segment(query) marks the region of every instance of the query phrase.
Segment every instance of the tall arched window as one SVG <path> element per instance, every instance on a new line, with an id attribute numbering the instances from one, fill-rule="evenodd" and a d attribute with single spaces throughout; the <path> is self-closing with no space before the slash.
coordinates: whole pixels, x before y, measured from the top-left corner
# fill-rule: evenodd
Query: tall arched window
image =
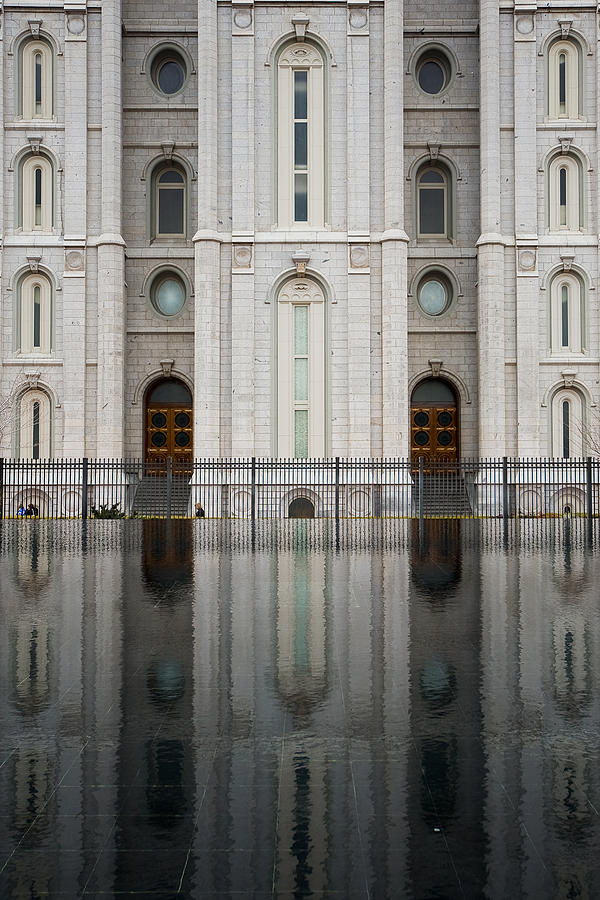
<path id="1" fill-rule="evenodd" d="M 573 155 L 558 155 L 550 163 L 548 172 L 549 188 L 549 225 L 550 231 L 580 231 L 583 226 L 583 191 L 582 168 L 578 159 Z"/>
<path id="2" fill-rule="evenodd" d="M 29 154 L 22 162 L 20 168 L 20 219 L 19 224 L 25 232 L 41 231 L 46 232 L 52 231 L 54 202 L 53 195 L 53 170 L 51 162 L 47 157 L 37 154 Z"/>
<path id="3" fill-rule="evenodd" d="M 585 432 L 584 403 L 581 395 L 578 390 L 562 389 L 555 393 L 552 403 L 552 456 L 560 458 L 569 458 L 580 457 L 584 455 L 584 438 Z"/>
<path id="4" fill-rule="evenodd" d="M 20 111 L 24 119 L 51 119 L 53 115 L 53 56 L 51 48 L 46 41 L 37 39 L 28 41 L 22 46 L 20 56 L 21 67 L 20 76 L 21 85 L 20 100 Z"/>
<path id="5" fill-rule="evenodd" d="M 22 396 L 19 406 L 19 458 L 30 458 L 34 459 L 49 458 L 51 454 L 50 441 L 51 431 L 50 402 L 47 394 L 40 390 L 30 390 Z"/>
<path id="6" fill-rule="evenodd" d="M 325 145 L 324 61 L 320 51 L 308 42 L 287 45 L 280 53 L 277 65 L 277 145 L 278 163 L 277 167 L 278 187 L 277 219 L 279 227 L 303 226 L 322 227 L 325 221 Z"/>
<path id="7" fill-rule="evenodd" d="M 583 353 L 583 286 L 579 278 L 571 273 L 562 273 L 553 279 L 551 286 L 551 351 L 556 354 Z"/>
<path id="8" fill-rule="evenodd" d="M 451 215 L 451 203 L 450 176 L 445 167 L 426 164 L 418 170 L 417 177 L 417 234 L 420 239 L 452 238 Z"/>
<path id="9" fill-rule="evenodd" d="M 571 40 L 558 40 L 551 45 L 548 54 L 548 113 L 550 118 L 557 119 L 561 118 L 574 119 L 581 115 L 581 87 L 580 83 L 581 61 L 581 52 L 579 46 Z"/>
<path id="10" fill-rule="evenodd" d="M 278 296 L 277 310 L 278 326 L 277 331 L 278 455 L 295 457 L 324 456 L 326 451 L 325 407 L 326 387 L 325 352 L 325 296 L 320 286 L 309 278 L 295 278 L 283 284 Z"/>
<path id="11" fill-rule="evenodd" d="M 186 236 L 187 208 L 187 191 L 186 176 L 184 171 L 179 165 L 171 165 L 166 167 L 158 167 L 153 174 L 153 218 L 152 237 L 157 238 L 181 238 Z"/>
<path id="12" fill-rule="evenodd" d="M 21 280 L 19 293 L 20 299 L 20 350 L 22 354 L 45 355 L 51 352 L 52 325 L 52 297 L 51 286 L 47 278 L 37 273 L 32 273 Z"/>

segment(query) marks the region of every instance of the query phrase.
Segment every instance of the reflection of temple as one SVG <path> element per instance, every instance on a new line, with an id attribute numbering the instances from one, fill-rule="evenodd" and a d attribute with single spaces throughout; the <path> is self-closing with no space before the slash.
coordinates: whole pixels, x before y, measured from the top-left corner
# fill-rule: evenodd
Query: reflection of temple
<path id="1" fill-rule="evenodd" d="M 409 535 L 410 553 L 392 545 L 339 553 L 310 543 L 312 523 L 295 521 L 278 550 L 232 551 L 199 547 L 196 523 L 131 523 L 126 542 L 92 547 L 103 531 L 90 529 L 87 555 L 42 553 L 29 528 L 10 564 L 0 555 L 0 601 L 7 624 L 0 637 L 0 724 L 3 735 L 19 734 L 18 747 L 6 761 L 0 837 L 6 847 L 24 838 L 37 853 L 34 873 L 27 854 L 14 853 L 9 896 L 57 890 L 56 861 L 65 850 L 75 851 L 74 896 L 90 877 L 89 859 L 98 859 L 87 890 L 141 890 L 160 869 L 159 889 L 183 894 L 273 887 L 299 895 L 337 889 L 345 897 L 364 888 L 365 872 L 373 896 L 455 896 L 493 896 L 599 896 L 600 885 L 594 864 L 599 786 L 594 738 L 598 726 L 596 563 L 564 524 L 537 554 L 479 540 L 478 523 L 433 522 Z"/>

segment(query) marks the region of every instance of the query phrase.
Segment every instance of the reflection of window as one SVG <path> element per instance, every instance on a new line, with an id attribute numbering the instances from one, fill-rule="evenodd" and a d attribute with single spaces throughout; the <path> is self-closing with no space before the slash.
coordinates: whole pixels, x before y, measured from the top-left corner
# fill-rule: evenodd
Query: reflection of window
<path id="1" fill-rule="evenodd" d="M 548 111 L 550 118 L 578 118 L 581 112 L 580 107 L 580 52 L 578 46 L 571 40 L 559 40 L 551 45 L 548 55 L 549 87 L 548 98 Z"/>
<path id="2" fill-rule="evenodd" d="M 554 279 L 551 286 L 551 349 L 553 353 L 581 353 L 583 349 L 583 329 L 582 325 L 583 315 L 583 288 L 579 278 L 569 273 L 564 273 Z"/>
<path id="3" fill-rule="evenodd" d="M 289 45 L 283 49 L 278 59 L 277 141 L 278 163 L 278 225 L 283 226 L 309 224 L 315 226 L 323 226 L 325 213 L 324 168 L 324 84 L 323 59 L 317 48 L 307 43 Z"/>
<path id="4" fill-rule="evenodd" d="M 20 169 L 20 186 L 21 198 L 19 224 L 25 232 L 41 231 L 46 232 L 51 231 L 53 226 L 53 171 L 51 162 L 47 157 L 40 155 L 29 155 L 22 162 Z"/>
<path id="5" fill-rule="evenodd" d="M 325 323 L 324 296 L 320 287 L 308 278 L 288 281 L 279 292 L 277 313 L 278 317 L 278 455 L 304 457 L 325 455 Z"/>
<path id="6" fill-rule="evenodd" d="M 451 237 L 451 223 L 449 214 L 450 210 L 449 175 L 444 168 L 427 165 L 418 172 L 417 179 L 417 233 L 420 238 L 446 238 Z"/>
<path id="7" fill-rule="evenodd" d="M 20 110 L 24 119 L 32 119 L 36 118 L 47 119 L 52 118 L 53 112 L 53 94 L 52 51 L 48 44 L 41 40 L 27 41 L 22 48 L 21 55 L 21 79 L 22 87 L 20 101 Z"/>
<path id="8" fill-rule="evenodd" d="M 46 278 L 38 274 L 31 274 L 22 280 L 20 286 L 20 349 L 22 353 L 46 355 L 51 351 L 51 286 Z"/>
<path id="9" fill-rule="evenodd" d="M 153 237 L 184 237 L 186 230 L 186 180 L 183 171 L 177 166 L 172 166 L 168 168 L 161 168 L 153 175 L 154 193 L 154 216 Z"/>
<path id="10" fill-rule="evenodd" d="M 50 404 L 48 396 L 40 390 L 28 391 L 22 398 L 19 407 L 19 458 L 37 459 L 50 457 Z"/>
<path id="11" fill-rule="evenodd" d="M 581 167 L 578 160 L 573 156 L 559 155 L 552 160 L 549 167 L 549 225 L 551 231 L 579 231 L 582 226 L 582 187 Z"/>

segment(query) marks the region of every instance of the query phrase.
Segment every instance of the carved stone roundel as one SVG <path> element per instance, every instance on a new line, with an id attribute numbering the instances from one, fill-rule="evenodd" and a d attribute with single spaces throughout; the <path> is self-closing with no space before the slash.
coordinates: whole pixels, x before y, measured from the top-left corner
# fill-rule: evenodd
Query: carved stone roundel
<path id="1" fill-rule="evenodd" d="M 367 16 L 366 11 L 362 10 L 352 10 L 349 16 L 349 20 L 351 28 L 358 30 L 366 28 L 367 23 Z"/>
<path id="2" fill-rule="evenodd" d="M 243 268 L 250 268 L 252 257 L 252 252 L 251 247 L 245 245 L 241 245 L 234 248 L 234 262 L 236 267 Z"/>
<path id="3" fill-rule="evenodd" d="M 525 250 L 520 252 L 519 258 L 519 262 L 521 269 L 527 271 L 531 270 L 535 268 L 536 258 L 536 253 L 532 250 Z"/>
<path id="4" fill-rule="evenodd" d="M 68 270 L 73 271 L 78 271 L 83 269 L 83 255 L 81 251 L 77 250 L 72 250 L 67 252 L 66 257 L 66 265 Z"/>
<path id="5" fill-rule="evenodd" d="M 517 17 L 516 25 L 517 31 L 521 34 L 531 34 L 534 29 L 534 21 L 532 16 L 528 15 L 524 16 Z"/>
<path id="6" fill-rule="evenodd" d="M 68 30 L 71 34 L 78 35 L 82 34 L 84 30 L 85 26 L 85 21 L 83 16 L 73 15 L 68 17 L 67 24 Z"/>
<path id="7" fill-rule="evenodd" d="M 364 268 L 368 266 L 369 262 L 369 252 L 367 247 L 363 245 L 353 245 L 350 251 L 351 264 L 353 268 Z"/>
<path id="8" fill-rule="evenodd" d="M 245 29 L 249 28 L 252 23 L 252 15 L 250 11 L 246 10 L 237 10 L 234 15 L 234 23 L 237 27 L 241 29 Z"/>

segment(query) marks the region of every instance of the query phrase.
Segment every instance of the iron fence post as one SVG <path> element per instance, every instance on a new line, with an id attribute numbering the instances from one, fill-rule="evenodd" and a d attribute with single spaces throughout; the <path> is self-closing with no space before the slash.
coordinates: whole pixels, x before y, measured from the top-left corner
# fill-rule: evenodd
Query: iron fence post
<path id="1" fill-rule="evenodd" d="M 593 489 L 592 466 L 592 459 L 589 455 L 586 459 L 586 514 L 589 521 L 591 522 L 593 515 Z"/>
<path id="2" fill-rule="evenodd" d="M 82 463 L 82 500 L 81 515 L 83 520 L 88 519 L 88 458 L 83 458 Z"/>
<path id="3" fill-rule="evenodd" d="M 418 513 L 419 519 L 422 523 L 424 519 L 424 498 L 423 494 L 424 484 L 424 457 L 420 455 L 419 460 L 418 491 Z"/>
<path id="4" fill-rule="evenodd" d="M 5 461 L 3 457 L 0 457 L 0 521 L 4 516 L 4 465 Z"/>
<path id="5" fill-rule="evenodd" d="M 339 461 L 340 463 L 339 457 L 336 456 L 335 461 L 335 517 L 336 523 L 339 523 L 339 486 L 340 488 L 339 479 L 340 474 Z"/>
<path id="6" fill-rule="evenodd" d="M 167 486 L 166 499 L 167 503 L 166 516 L 167 520 L 170 520 L 172 516 L 172 493 L 173 483 L 172 462 L 172 458 L 170 455 L 167 459 L 167 471 L 166 475 L 167 479 Z"/>
<path id="7" fill-rule="evenodd" d="M 256 457 L 252 456 L 251 473 L 251 518 L 253 524 L 256 519 L 256 500 L 255 496 L 256 482 Z"/>
<path id="8" fill-rule="evenodd" d="M 505 455 L 502 460 L 502 498 L 503 516 L 504 520 L 508 520 L 508 459 Z"/>

